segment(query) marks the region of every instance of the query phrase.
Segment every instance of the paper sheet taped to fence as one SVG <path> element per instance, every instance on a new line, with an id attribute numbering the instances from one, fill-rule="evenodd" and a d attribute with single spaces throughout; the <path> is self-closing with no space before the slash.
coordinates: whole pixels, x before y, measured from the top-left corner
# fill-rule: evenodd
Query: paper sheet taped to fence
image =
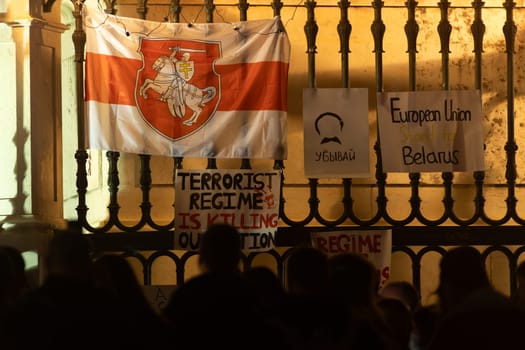
<path id="1" fill-rule="evenodd" d="M 370 150 L 368 116 L 368 90 L 364 88 L 327 88 L 323 89 L 305 88 L 303 92 L 304 153 L 304 169 L 305 177 L 321 178 L 370 177 L 370 169 L 369 154 Z"/>
<path id="2" fill-rule="evenodd" d="M 383 169 L 386 172 L 425 172 L 480 171 L 484 170 L 484 135 L 482 125 L 481 99 L 479 91 L 468 91 L 436 91 L 394 92 L 378 93 L 378 119 Z"/>
<path id="3" fill-rule="evenodd" d="M 85 16 L 86 46 L 85 92 L 88 148 L 118 151 L 132 153 L 190 157 L 286 159 L 287 86 L 290 51 L 290 43 L 279 17 L 231 23 L 195 23 L 191 24 L 158 22 L 108 15 L 99 9 L 86 6 Z"/>
<path id="4" fill-rule="evenodd" d="M 175 181 L 175 249 L 198 250 L 199 244 L 199 235 L 206 230 L 207 226 L 216 223 L 226 223 L 234 226 L 240 231 L 242 248 L 245 252 L 257 252 L 270 250 L 275 247 L 275 236 L 279 221 L 279 209 L 281 178 L 281 172 L 273 170 L 247 170 L 208 169 L 204 170 L 177 170 Z"/>
<path id="5" fill-rule="evenodd" d="M 355 230 L 316 232 L 311 232 L 312 245 L 330 256 L 347 253 L 356 253 L 361 255 L 368 259 L 377 269 L 380 285 L 384 285 L 388 280 L 390 276 L 392 244 L 392 233 L 390 229 L 384 230 Z"/>

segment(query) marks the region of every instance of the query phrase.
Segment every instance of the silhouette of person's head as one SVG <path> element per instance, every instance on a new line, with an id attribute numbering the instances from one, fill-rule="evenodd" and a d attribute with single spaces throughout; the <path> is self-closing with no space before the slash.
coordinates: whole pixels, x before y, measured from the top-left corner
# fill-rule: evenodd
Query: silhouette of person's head
<path id="1" fill-rule="evenodd" d="M 125 301 L 136 301 L 129 299 L 134 298 L 143 299 L 143 292 L 131 265 L 124 256 L 112 254 L 105 254 L 98 257 L 94 260 L 95 275 L 98 285 L 106 289 L 118 297 L 129 300 Z"/>
<path id="2" fill-rule="evenodd" d="M 91 247 L 90 243 L 83 233 L 75 231 L 66 231 L 56 230 L 49 243 L 48 250 L 45 259 L 46 266 L 48 275 L 56 275 L 76 279 L 92 279 Z"/>
<path id="3" fill-rule="evenodd" d="M 280 311 L 285 295 L 285 291 L 278 276 L 268 267 L 264 266 L 253 266 L 242 272 L 242 275 L 248 284 L 252 289 L 257 299 L 257 305 L 265 316 L 274 316 Z"/>
<path id="4" fill-rule="evenodd" d="M 329 258 L 328 263 L 328 277 L 330 290 L 333 296 L 342 300 L 347 300 L 350 306 L 367 307 L 375 305 L 379 284 L 378 276 L 375 268 L 372 263 L 362 256 L 354 253 L 344 253 Z"/>
<path id="5" fill-rule="evenodd" d="M 302 246 L 293 250 L 287 260 L 286 269 L 286 277 L 287 291 L 293 294 L 317 295 L 325 288 L 327 276 L 327 256 L 321 251 L 313 247 Z"/>
<path id="6" fill-rule="evenodd" d="M 340 116 L 334 113 L 330 112 L 325 112 L 317 117 L 315 121 L 315 129 L 318 134 L 321 138 L 320 143 L 323 144 L 332 142 L 340 144 L 342 143 L 338 135 L 340 135 L 343 129 L 344 123 Z"/>
<path id="7" fill-rule="evenodd" d="M 393 342 L 397 345 L 396 349 L 409 349 L 411 332 L 412 332 L 412 315 L 410 311 L 401 300 L 392 298 L 386 298 L 378 300 L 377 305 L 380 313 L 386 324 Z"/>
<path id="8" fill-rule="evenodd" d="M 362 255 L 355 253 L 344 253 L 332 256 L 328 260 L 328 284 L 329 298 L 338 305 L 338 309 L 345 315 L 349 323 L 352 334 L 350 349 L 387 349 L 389 344 L 393 344 L 385 321 L 379 311 L 377 304 L 378 299 L 379 277 L 375 266 Z"/>
<path id="9" fill-rule="evenodd" d="M 25 270 L 25 262 L 21 253 L 17 248 L 8 245 L 0 246 L 0 305 L 2 301 L 11 302 L 21 295 L 28 286 Z"/>
<path id="10" fill-rule="evenodd" d="M 26 286 L 25 271 L 25 263 L 21 254 L 16 248 L 9 246 L 0 246 L 0 316 L 4 306 L 15 302 L 22 293 Z"/>
<path id="11" fill-rule="evenodd" d="M 517 288 L 516 299 L 517 303 L 525 306 L 525 261 L 519 263 L 517 268 L 516 271 L 516 276 Z"/>
<path id="12" fill-rule="evenodd" d="M 214 224 L 208 227 L 205 232 L 201 235 L 199 251 L 200 255 L 199 260 L 202 269 L 206 272 L 233 272 L 238 271 L 242 253 L 240 237 L 238 230 L 234 227 L 228 224 Z"/>
<path id="13" fill-rule="evenodd" d="M 461 246 L 449 250 L 442 258 L 440 262 L 440 272 L 438 292 L 441 306 L 445 311 L 460 303 L 470 294 L 476 290 L 490 286 L 484 263 L 480 252 L 476 248 L 468 246 Z"/>
<path id="14" fill-rule="evenodd" d="M 382 298 L 392 299 L 396 299 L 402 302 L 409 311 L 412 312 L 420 305 L 419 298 L 418 294 L 414 286 L 410 282 L 406 281 L 390 281 L 378 292 Z"/>
<path id="15" fill-rule="evenodd" d="M 267 266 L 254 266 L 242 272 L 243 277 L 247 280 L 249 284 L 253 286 L 257 291 L 261 291 L 265 295 L 271 295 L 280 294 L 283 292 L 283 288 L 279 279 L 275 273 Z"/>

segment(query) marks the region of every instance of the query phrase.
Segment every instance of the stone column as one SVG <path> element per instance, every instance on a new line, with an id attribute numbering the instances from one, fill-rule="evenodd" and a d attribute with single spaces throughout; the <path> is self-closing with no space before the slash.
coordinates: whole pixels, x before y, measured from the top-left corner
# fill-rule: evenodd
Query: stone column
<path id="1" fill-rule="evenodd" d="M 2 132 L 0 144 L 0 244 L 12 245 L 22 251 L 44 252 L 47 239 L 53 228 L 61 228 L 65 226 L 63 217 L 62 164 L 61 61 L 61 36 L 66 28 L 60 21 L 60 2 L 51 7 L 51 12 L 44 12 L 42 0 L 0 0 L 0 92 L 2 96 L 0 107 L 0 125 Z"/>

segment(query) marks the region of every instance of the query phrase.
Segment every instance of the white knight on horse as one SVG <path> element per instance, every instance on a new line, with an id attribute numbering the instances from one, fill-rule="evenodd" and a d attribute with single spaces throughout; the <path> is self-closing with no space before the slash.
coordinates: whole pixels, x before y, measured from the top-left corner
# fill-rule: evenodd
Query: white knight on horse
<path id="1" fill-rule="evenodd" d="M 187 82 L 194 76 L 194 62 L 190 60 L 190 52 L 205 52 L 202 50 L 186 49 L 176 48 L 169 48 L 173 51 L 170 56 L 159 56 L 152 65 L 153 69 L 158 72 L 154 79 L 146 79 L 140 88 L 140 94 L 144 99 L 148 98 L 147 90 L 150 89 L 160 94 L 159 100 L 167 103 L 170 112 L 172 116 L 181 118 L 185 117 L 186 105 L 193 111 L 192 115 L 182 123 L 189 126 L 194 124 L 202 111 L 202 107 L 214 98 L 216 93 L 216 87 L 210 86 L 202 89 Z M 179 51 L 184 51 L 181 61 L 175 57 Z"/>

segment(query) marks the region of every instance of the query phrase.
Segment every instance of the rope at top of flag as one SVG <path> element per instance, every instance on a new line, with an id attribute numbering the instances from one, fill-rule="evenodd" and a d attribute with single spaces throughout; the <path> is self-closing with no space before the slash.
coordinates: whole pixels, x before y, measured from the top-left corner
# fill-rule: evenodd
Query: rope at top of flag
<path id="1" fill-rule="evenodd" d="M 161 27 L 172 22 L 165 21 L 161 22 L 159 21 L 157 26 L 152 29 L 148 32 L 132 32 L 128 31 L 126 24 L 119 19 L 119 16 L 113 15 L 106 13 L 100 3 L 98 1 L 97 6 L 98 10 L 104 14 L 104 19 L 101 23 L 94 25 L 87 25 L 85 26 L 92 29 L 96 29 L 106 24 L 108 20 L 112 19 L 123 28 L 125 35 L 129 37 L 130 35 L 134 34 L 146 37 L 149 37 Z M 278 30 L 270 32 L 260 32 L 254 33 L 260 35 L 268 35 L 277 34 L 281 33 L 285 31 L 285 26 L 280 21 L 280 26 Z M 224 23 L 232 25 L 232 29 L 242 35 L 240 29 L 235 23 L 231 22 L 227 22 L 221 14 L 217 10 L 217 13 Z M 192 27 L 194 22 L 187 22 L 188 27 Z M 294 14 L 290 20 L 292 19 L 295 14 L 295 9 Z"/>

